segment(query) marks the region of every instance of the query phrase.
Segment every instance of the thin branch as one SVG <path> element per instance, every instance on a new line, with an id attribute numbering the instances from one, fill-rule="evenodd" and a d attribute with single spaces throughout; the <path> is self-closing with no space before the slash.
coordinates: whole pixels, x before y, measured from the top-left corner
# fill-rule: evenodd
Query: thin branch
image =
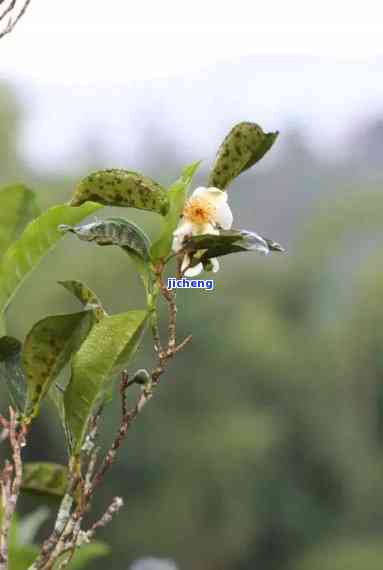
<path id="1" fill-rule="evenodd" d="M 125 440 L 131 426 L 149 400 L 152 398 L 154 390 L 158 385 L 161 376 L 164 372 L 170 359 L 190 342 L 191 334 L 180 343 L 176 345 L 176 317 L 177 309 L 174 293 L 166 288 L 163 281 L 164 264 L 160 263 L 156 269 L 157 287 L 168 306 L 168 337 L 165 351 L 161 345 L 157 320 L 153 320 L 152 333 L 158 365 L 149 373 L 144 369 L 137 371 L 131 379 L 126 371 L 122 373 L 120 382 L 121 416 L 120 424 L 112 444 L 98 468 L 96 469 L 99 450 L 95 445 L 102 408 L 95 413 L 89 425 L 88 435 L 82 448 L 80 456 L 71 465 L 71 482 L 60 507 L 53 533 L 44 544 L 40 555 L 29 570 L 51 570 L 58 561 L 62 570 L 68 566 L 77 548 L 91 541 L 96 531 L 108 524 L 123 505 L 122 499 L 115 498 L 102 517 L 86 531 L 80 530 L 85 514 L 89 511 L 94 493 L 115 461 L 118 451 Z M 127 397 L 127 389 L 134 384 L 140 385 L 141 389 L 133 407 L 129 408 Z M 84 470 L 85 474 L 80 473 Z"/>
<path id="2" fill-rule="evenodd" d="M 52 559 L 52 553 L 55 552 L 56 547 L 62 536 L 71 518 L 72 509 L 75 499 L 75 493 L 80 481 L 79 475 L 74 473 L 72 467 L 69 477 L 69 481 L 67 490 L 61 502 L 53 531 L 49 537 L 44 543 L 38 557 L 30 568 L 30 570 L 36 570 L 44 568 L 49 568 L 49 564 Z"/>
<path id="3" fill-rule="evenodd" d="M 123 507 L 124 503 L 123 499 L 120 497 L 115 497 L 112 502 L 108 508 L 99 520 L 95 523 L 92 526 L 86 533 L 87 538 L 89 542 L 93 538 L 95 533 L 99 528 L 103 528 L 110 523 L 114 515 L 118 513 L 121 508 Z"/>
<path id="4" fill-rule="evenodd" d="M 9 554 L 8 549 L 9 534 L 19 495 L 22 481 L 22 474 L 23 470 L 21 452 L 22 448 L 24 447 L 27 433 L 27 427 L 23 424 L 19 423 L 16 412 L 10 406 L 9 411 L 10 420 L 8 421 L 1 417 L 0 423 L 4 431 L 6 431 L 12 451 L 12 462 L 6 461 L 0 476 L 1 500 L 2 514 L 0 532 L 0 570 L 6 570 L 8 567 L 8 558 Z"/>
<path id="5" fill-rule="evenodd" d="M 0 21 L 1 21 L 14 9 L 17 0 L 12 0 L 7 7 L 2 13 L 0 16 Z"/>
<path id="6" fill-rule="evenodd" d="M 32 0 L 25 0 L 18 14 L 14 18 L 10 17 L 9 18 L 8 22 L 5 27 L 0 33 L 0 39 L 11 32 L 12 32 L 15 27 L 20 20 L 24 15 L 28 7 Z M 18 0 L 12 0 L 7 8 L 3 12 L 0 16 L 0 22 L 2 22 L 14 9 Z"/>

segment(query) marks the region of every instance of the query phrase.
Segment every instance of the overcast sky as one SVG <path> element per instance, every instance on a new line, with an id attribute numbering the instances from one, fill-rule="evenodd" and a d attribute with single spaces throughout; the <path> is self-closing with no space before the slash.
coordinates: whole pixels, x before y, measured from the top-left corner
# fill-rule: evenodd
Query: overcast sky
<path id="1" fill-rule="evenodd" d="M 190 2 L 171 0 L 111 0 L 103 2 L 99 0 L 32 0 L 28 13 L 13 34 L 3 41 L 1 47 L 1 67 L 3 72 L 24 77 L 52 79 L 68 82 L 76 80 L 87 81 L 94 79 L 106 81 L 123 77 L 146 78 L 184 72 L 202 67 L 210 63 L 249 54 L 262 55 L 319 55 L 344 60 L 369 60 L 383 55 L 382 32 L 383 10 L 382 1 L 322 0 L 257 2 L 253 0 L 194 0 Z"/>
<path id="2" fill-rule="evenodd" d="M 239 0 L 228 2 L 213 0 L 174 1 L 164 0 L 111 0 L 104 2 L 93 0 L 32 0 L 29 10 L 14 32 L 0 41 L 0 71 L 2 78 L 9 78 L 25 93 L 23 101 L 30 118 L 26 140 L 31 153 L 40 160 L 54 164 L 58 161 L 63 163 L 81 147 L 80 139 L 86 131 L 92 134 L 102 132 L 110 147 L 132 144 L 132 131 L 138 132 L 143 114 L 157 114 L 158 122 L 177 131 L 187 130 L 189 144 L 201 144 L 199 134 L 204 125 L 214 137 L 222 135 L 231 121 L 255 118 L 271 130 L 289 120 L 306 127 L 311 135 L 323 131 L 318 138 L 329 140 L 350 128 L 351 121 L 364 113 L 377 113 L 383 100 L 383 80 L 382 3 L 369 0 L 361 2 L 339 0 L 262 2 Z"/>

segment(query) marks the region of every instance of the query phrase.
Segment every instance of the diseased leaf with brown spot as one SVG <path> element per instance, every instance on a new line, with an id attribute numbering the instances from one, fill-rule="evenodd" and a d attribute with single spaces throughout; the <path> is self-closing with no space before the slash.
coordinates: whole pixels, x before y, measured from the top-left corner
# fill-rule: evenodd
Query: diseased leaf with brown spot
<path id="1" fill-rule="evenodd" d="M 25 404 L 26 388 L 26 380 L 21 361 L 22 344 L 18 339 L 8 336 L 4 336 L 0 338 L 0 382 L 1 384 L 4 380 L 7 385 L 12 404 L 18 410 L 23 410 Z"/>
<path id="2" fill-rule="evenodd" d="M 82 179 L 76 188 L 75 193 L 71 201 L 71 205 L 78 206 L 87 201 L 91 201 L 106 205 L 113 206 L 131 207 L 156 212 L 162 215 L 166 215 L 169 205 L 166 190 L 159 184 L 150 178 L 139 173 L 122 169 L 109 169 L 94 172 Z"/>
<path id="3" fill-rule="evenodd" d="M 47 462 L 28 462 L 24 464 L 23 469 L 22 490 L 46 495 L 63 496 L 66 490 L 68 482 L 68 468 L 59 464 Z"/>
<path id="4" fill-rule="evenodd" d="M 218 151 L 217 156 L 208 180 L 208 185 L 212 187 L 216 187 L 222 190 L 226 189 L 235 178 L 258 162 L 273 145 L 278 135 L 278 132 L 265 133 L 260 126 L 255 123 L 247 122 L 243 122 L 236 125 L 225 138 Z"/>
<path id="5" fill-rule="evenodd" d="M 22 360 L 27 382 L 27 400 L 24 414 L 29 418 L 35 417 L 39 411 L 40 404 L 55 379 L 65 365 L 79 348 L 88 334 L 95 320 L 92 311 L 85 311 L 72 314 L 49 316 L 36 323 L 26 337 L 22 353 Z"/>
<path id="6" fill-rule="evenodd" d="M 94 314 L 97 321 L 101 320 L 107 313 L 103 307 L 101 301 L 97 296 L 90 288 L 80 281 L 74 280 L 68 280 L 66 281 L 59 281 L 58 283 L 64 287 L 68 291 L 74 295 L 82 304 L 85 310 L 92 310 Z"/>

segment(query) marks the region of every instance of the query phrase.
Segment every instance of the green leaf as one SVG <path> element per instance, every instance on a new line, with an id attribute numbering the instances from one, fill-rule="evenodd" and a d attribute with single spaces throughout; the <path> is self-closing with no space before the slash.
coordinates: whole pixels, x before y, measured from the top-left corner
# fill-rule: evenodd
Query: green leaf
<path id="1" fill-rule="evenodd" d="M 79 452 L 85 436 L 89 419 L 95 406 L 105 392 L 116 369 L 126 365 L 136 350 L 148 315 L 145 311 L 138 310 L 106 317 L 95 325 L 84 343 L 72 361 L 72 372 L 70 381 L 64 395 L 64 401 L 66 416 L 74 443 L 74 453 Z"/>
<path id="2" fill-rule="evenodd" d="M 22 361 L 27 380 L 27 399 L 25 411 L 26 416 L 30 418 L 35 417 L 38 413 L 41 402 L 60 372 L 80 346 L 88 334 L 94 322 L 94 317 L 92 311 L 85 311 L 72 314 L 49 316 L 36 323 L 26 337 L 22 353 Z"/>
<path id="3" fill-rule="evenodd" d="M 70 204 L 77 206 L 88 200 L 102 204 L 112 206 L 134 207 L 140 209 L 152 211 L 164 215 L 167 213 L 169 205 L 166 190 L 160 185 L 148 177 L 136 172 L 120 169 L 110 169 L 93 172 L 82 180 L 77 187 L 73 198 Z"/>
<path id="4" fill-rule="evenodd" d="M 61 497 L 65 494 L 68 482 L 68 468 L 60 464 L 45 462 L 28 462 L 24 464 L 23 472 L 22 487 L 23 490 L 39 494 L 50 495 Z"/>
<path id="5" fill-rule="evenodd" d="M 208 180 L 208 185 L 224 190 L 234 179 L 261 159 L 274 143 L 279 133 L 277 132 L 264 133 L 261 127 L 255 123 L 247 122 L 243 122 L 236 125 L 225 138 L 218 151 L 217 156 Z"/>
<path id="6" fill-rule="evenodd" d="M 200 261 L 205 262 L 214 257 L 218 257 L 233 253 L 240 252 L 254 251 L 262 253 L 266 255 L 272 251 L 284 252 L 284 250 L 277 242 L 261 236 L 255 233 L 244 230 L 221 230 L 219 235 L 206 234 L 192 237 L 187 240 L 184 249 L 192 256 L 193 260 L 192 265 L 199 263 Z"/>
<path id="7" fill-rule="evenodd" d="M 5 316 L 0 314 L 0 337 L 6 335 L 6 332 L 7 328 L 6 323 Z"/>
<path id="8" fill-rule="evenodd" d="M 6 307 L 22 281 L 38 264 L 42 259 L 62 237 L 62 233 L 58 229 L 58 225 L 63 223 L 74 224 L 79 222 L 101 207 L 98 203 L 87 203 L 78 208 L 65 205 L 53 206 L 28 225 L 19 239 L 11 245 L 5 253 L 0 263 L 0 314 Z"/>
<path id="9" fill-rule="evenodd" d="M 27 570 L 37 557 L 40 549 L 32 543 L 39 528 L 49 515 L 49 510 L 45 507 L 41 507 L 21 519 L 15 514 L 12 519 L 11 530 L 9 538 L 9 567 L 13 570 Z"/>
<path id="10" fill-rule="evenodd" d="M 23 546 L 10 547 L 9 558 L 9 566 L 11 570 L 28 570 L 29 568 L 37 557 L 39 553 L 39 548 L 34 545 L 23 545 Z"/>
<path id="11" fill-rule="evenodd" d="M 72 447 L 72 442 L 70 430 L 66 419 L 64 403 L 64 388 L 59 385 L 59 377 L 58 382 L 53 384 L 48 392 L 48 396 L 50 400 L 55 406 L 57 411 L 63 428 L 69 454 Z"/>
<path id="12" fill-rule="evenodd" d="M 23 230 L 26 224 L 32 219 L 39 215 L 39 209 L 37 206 L 34 193 L 23 185 L 12 185 L 0 189 L 0 257 Z"/>
<path id="13" fill-rule="evenodd" d="M 97 321 L 101 320 L 107 313 L 103 307 L 101 302 L 95 293 L 88 287 L 83 283 L 79 281 L 76 280 L 58 281 L 58 283 L 61 285 L 76 297 L 83 305 L 85 310 L 92 310 Z"/>
<path id="14" fill-rule="evenodd" d="M 186 167 L 183 171 L 181 176 L 171 187 L 168 192 L 168 196 L 170 204 L 169 210 L 165 218 L 159 239 L 154 243 L 151 249 L 151 258 L 154 263 L 160 259 L 165 257 L 170 253 L 172 244 L 173 234 L 179 222 L 183 209 L 188 190 L 192 181 L 194 175 L 202 161 L 198 161 Z"/>
<path id="15" fill-rule="evenodd" d="M 42 506 L 24 516 L 19 520 L 17 528 L 17 543 L 20 545 L 27 545 L 33 543 L 39 530 L 43 523 L 47 521 L 50 515 L 50 510 L 47 506 Z"/>
<path id="16" fill-rule="evenodd" d="M 121 247 L 131 258 L 147 289 L 149 285 L 149 255 L 150 241 L 142 229 L 131 222 L 123 218 L 107 218 L 98 221 L 73 227 L 66 225 L 60 225 L 61 231 L 74 233 L 79 239 L 96 243 L 102 246 L 113 245 Z"/>
<path id="17" fill-rule="evenodd" d="M 8 336 L 4 336 L 0 338 L 0 380 L 6 382 L 10 396 L 12 404 L 18 410 L 23 410 L 25 404 L 26 388 L 26 380 L 21 361 L 22 343 L 15 338 Z"/>
<path id="18" fill-rule="evenodd" d="M 121 247 L 128 252 L 140 257 L 145 261 L 149 261 L 149 252 L 150 242 L 143 230 L 131 222 L 123 218 L 107 218 L 101 220 L 73 227 L 68 225 L 61 225 L 60 230 L 64 232 L 72 232 L 81 240 L 92 242 L 102 246 L 113 245 Z"/>
<path id="19" fill-rule="evenodd" d="M 69 570 L 81 570 L 91 562 L 97 558 L 106 556 L 110 553 L 110 549 L 108 545 L 99 541 L 95 541 L 91 543 L 84 545 L 77 549 L 76 548 L 75 554 L 69 566 Z"/>

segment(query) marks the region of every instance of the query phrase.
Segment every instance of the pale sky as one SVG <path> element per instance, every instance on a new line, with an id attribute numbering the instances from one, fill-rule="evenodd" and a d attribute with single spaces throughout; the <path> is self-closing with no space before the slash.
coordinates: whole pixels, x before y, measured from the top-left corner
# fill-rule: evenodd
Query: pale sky
<path id="1" fill-rule="evenodd" d="M 160 128 L 179 138 L 192 159 L 208 157 L 219 140 L 237 120 L 255 120 L 268 130 L 300 127 L 326 151 L 340 148 L 339 141 L 361 119 L 381 113 L 383 98 L 383 46 L 382 35 L 383 1 L 326 0 L 318 1 L 278 0 L 270 1 L 178 0 L 108 0 L 32 0 L 27 13 L 12 33 L 0 41 L 0 79 L 10 79 L 17 89 L 27 123 L 21 141 L 32 161 L 53 169 L 81 163 L 85 155 L 85 141 L 98 136 L 103 142 L 103 151 L 115 165 L 129 156 L 136 164 L 143 156 L 141 144 L 147 144 L 147 125 L 153 121 Z M 153 143 L 161 146 L 161 134 L 157 133 Z"/>
<path id="2" fill-rule="evenodd" d="M 108 81 L 122 78 L 145 79 L 194 71 L 214 62 L 250 55 L 318 55 L 346 61 L 371 60 L 383 55 L 382 29 L 383 9 L 381 1 L 329 0 L 288 0 L 261 1 L 249 0 L 194 0 L 190 2 L 179 0 L 107 0 L 32 0 L 27 14 L 12 34 L 0 42 L 0 67 L 2 74 L 36 79 L 55 80 L 66 83 L 71 82 Z"/>

